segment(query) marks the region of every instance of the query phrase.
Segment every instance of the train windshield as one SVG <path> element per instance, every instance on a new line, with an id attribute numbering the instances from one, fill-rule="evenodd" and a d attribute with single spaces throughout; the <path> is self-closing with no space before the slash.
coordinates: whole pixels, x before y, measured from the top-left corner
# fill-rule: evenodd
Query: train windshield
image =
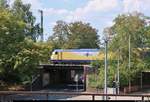
<path id="1" fill-rule="evenodd" d="M 53 55 L 57 55 L 58 53 L 59 52 L 55 51 L 51 54 Z"/>

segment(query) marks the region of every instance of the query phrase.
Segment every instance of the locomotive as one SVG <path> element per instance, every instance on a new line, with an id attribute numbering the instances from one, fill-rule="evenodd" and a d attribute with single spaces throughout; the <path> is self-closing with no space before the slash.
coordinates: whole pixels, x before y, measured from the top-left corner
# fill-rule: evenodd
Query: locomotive
<path id="1" fill-rule="evenodd" d="M 104 60 L 104 58 L 105 56 L 103 51 L 100 51 L 100 49 L 57 49 L 53 51 L 51 57 L 51 62 L 55 64 L 59 63 L 70 64 L 70 63 L 73 64 L 83 64 L 81 63 L 85 64 L 88 64 L 94 61 L 99 60 Z M 111 54 L 109 53 L 108 57 L 112 57 L 110 56 Z"/>

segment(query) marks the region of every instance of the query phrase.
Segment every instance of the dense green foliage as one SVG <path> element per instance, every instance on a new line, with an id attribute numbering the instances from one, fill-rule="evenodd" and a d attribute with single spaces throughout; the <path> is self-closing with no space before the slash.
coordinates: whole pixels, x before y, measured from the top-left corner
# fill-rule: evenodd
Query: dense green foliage
<path id="1" fill-rule="evenodd" d="M 8 76 L 10 72 L 11 73 L 13 74 L 13 69 L 14 61 L 13 63 L 14 58 L 19 51 L 21 49 L 17 48 L 19 47 L 19 42 L 20 44 L 23 40 L 24 42 L 24 36 L 23 32 L 25 25 L 25 24 L 22 20 L 17 18 L 9 11 L 5 10 L 1 10 L 0 15 L 0 45 L 1 45 L 0 48 L 1 49 L 0 52 L 0 62 L 1 70 L 1 74 L 3 74 L 2 77 L 6 77 L 7 80 L 7 74 Z"/>
<path id="2" fill-rule="evenodd" d="M 55 48 L 78 48 L 76 49 L 81 48 L 99 48 L 99 37 L 97 33 L 97 30 L 96 29 L 91 27 L 89 23 L 77 22 L 75 22 L 67 24 L 66 22 L 62 21 L 57 21 L 55 27 L 53 28 L 53 32 L 54 32 L 52 36 L 50 36 L 49 41 L 52 42 L 52 46 L 53 44 Z"/>
<path id="3" fill-rule="evenodd" d="M 37 37 L 38 38 L 40 34 L 40 29 L 39 24 L 35 24 L 36 18 L 35 18 L 30 10 L 31 6 L 30 4 L 23 4 L 21 0 L 15 0 L 14 4 L 13 5 L 12 10 L 13 14 L 24 21 L 26 25 L 25 26 L 24 30 L 24 34 L 29 37 L 33 40 L 36 41 Z"/>
<path id="4" fill-rule="evenodd" d="M 35 23 L 35 18 L 30 10 L 30 5 L 24 5 L 20 0 L 16 0 L 13 7 L 9 9 L 9 5 L 7 5 L 7 1 L 5 0 L 1 0 L 0 3 L 0 75 L 1 81 L 8 83 L 20 83 L 31 80 L 31 76 L 36 74 L 37 69 L 36 69 L 38 64 L 41 63 L 48 62 L 49 54 L 51 50 L 51 45 L 47 43 L 41 42 L 35 42 L 37 37 L 37 33 L 36 32 L 38 28 L 36 28 L 36 25 L 31 25 Z"/>
<path id="5" fill-rule="evenodd" d="M 113 34 L 113 37 L 111 41 L 109 41 L 109 47 L 108 51 L 111 51 L 115 53 L 116 55 L 114 59 L 118 59 L 119 57 L 120 62 L 119 66 L 120 70 L 120 85 L 121 87 L 128 86 L 129 82 L 129 77 L 131 80 L 131 85 L 135 85 L 140 83 L 140 78 L 141 72 L 146 70 L 150 70 L 149 63 L 150 58 L 149 54 L 150 48 L 149 50 L 150 40 L 150 26 L 145 22 L 150 19 L 148 18 L 150 17 L 145 17 L 144 15 L 136 12 L 137 13 L 130 14 L 126 14 L 120 15 L 114 19 L 114 24 L 112 27 L 108 27 L 106 28 L 108 32 L 107 33 L 112 36 Z M 108 60 L 108 75 L 107 73 L 108 79 L 108 86 L 112 86 L 112 81 L 115 80 L 115 76 L 117 75 L 117 61 L 115 62 Z M 99 84 L 101 88 L 103 87 L 104 77 L 104 61 L 102 66 L 101 64 L 99 75 L 100 79 L 99 80 L 100 84 Z M 129 43 L 130 41 L 131 50 L 130 48 L 131 53 L 130 54 L 130 69 L 129 66 Z M 131 39 L 129 42 L 129 35 Z"/>
<path id="6" fill-rule="evenodd" d="M 6 9 L 9 5 L 8 5 L 6 0 L 0 0 L 0 7 L 1 9 L 4 8 Z"/>

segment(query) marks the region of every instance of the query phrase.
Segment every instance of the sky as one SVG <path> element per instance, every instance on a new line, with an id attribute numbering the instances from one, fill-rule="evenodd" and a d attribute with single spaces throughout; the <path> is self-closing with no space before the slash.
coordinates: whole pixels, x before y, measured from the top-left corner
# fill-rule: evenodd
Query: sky
<path id="1" fill-rule="evenodd" d="M 29 3 L 32 5 L 31 10 L 36 18 L 37 18 L 36 22 L 39 23 L 40 23 L 40 13 L 38 12 L 39 8 L 41 10 L 43 10 L 44 16 L 44 38 L 46 41 L 51 34 L 52 36 L 53 31 L 54 30 L 52 30 L 58 20 L 62 20 L 68 23 L 78 21 L 82 21 L 86 23 L 90 23 L 90 25 L 98 30 L 98 33 L 101 37 L 103 34 L 103 30 L 105 27 L 109 27 L 113 25 L 113 21 L 115 17 L 116 17 L 120 14 L 132 12 L 137 11 L 142 13 L 146 15 L 146 16 L 150 16 L 150 0 L 22 0 L 24 4 L 25 3 Z M 10 3 L 13 3 L 14 0 L 9 0 Z"/>

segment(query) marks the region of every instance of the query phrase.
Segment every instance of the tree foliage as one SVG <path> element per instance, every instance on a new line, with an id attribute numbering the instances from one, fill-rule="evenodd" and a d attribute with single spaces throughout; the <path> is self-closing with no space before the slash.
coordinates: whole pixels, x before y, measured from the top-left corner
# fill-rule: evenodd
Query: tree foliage
<path id="1" fill-rule="evenodd" d="M 131 14 L 127 15 L 123 14 L 125 15 L 120 15 L 114 20 L 115 24 L 113 25 L 111 29 L 112 29 L 114 34 L 115 34 L 115 37 L 114 37 L 112 42 L 110 46 L 111 46 L 112 50 L 117 51 L 117 49 L 119 49 L 121 53 L 120 53 L 122 60 L 124 60 L 128 59 L 128 53 L 129 47 L 127 42 L 129 42 L 129 35 L 131 38 L 131 42 L 130 40 L 131 47 L 132 49 L 130 50 L 134 50 L 142 44 L 142 33 L 139 32 L 145 27 L 145 25 L 144 18 L 143 20 L 139 14 L 135 15 Z M 133 53 L 132 54 L 133 56 Z"/>
<path id="2" fill-rule="evenodd" d="M 12 72 L 13 70 L 13 66 L 14 64 L 13 59 L 20 49 L 18 48 L 20 41 L 21 43 L 24 39 L 24 32 L 23 34 L 24 30 L 25 24 L 21 19 L 19 19 L 13 15 L 10 11 L 6 10 L 1 10 L 0 15 L 0 33 L 1 31 L 0 36 L 0 59 L 1 73 L 2 73 L 7 76 L 8 75 L 10 74 L 8 73 L 14 73 Z"/>
<path id="3" fill-rule="evenodd" d="M 31 81 L 31 76 L 36 74 L 37 70 L 37 66 L 41 63 L 48 62 L 49 55 L 51 50 L 51 46 L 49 43 L 43 42 L 35 42 L 37 35 L 36 37 L 36 33 L 37 29 L 35 24 L 34 26 L 35 20 L 35 18 L 30 10 L 30 5 L 28 4 L 23 4 L 20 0 L 16 0 L 12 8 L 7 8 L 3 7 L 7 4 L 6 0 L 0 0 L 0 4 L 4 5 L 4 6 L 0 8 L 0 80 L 1 80 L 7 83 L 21 83 L 25 81 Z"/>
<path id="4" fill-rule="evenodd" d="M 53 44 L 54 48 L 64 48 L 65 45 L 68 41 L 68 34 L 69 32 L 67 23 L 63 21 L 57 21 L 55 27 L 54 25 L 53 32 L 54 32 L 52 36 L 49 37 L 49 42 L 51 42 Z"/>
<path id="5" fill-rule="evenodd" d="M 147 19 L 149 19 L 150 18 L 143 15 L 144 14 L 139 13 L 135 12 L 137 13 L 124 14 L 120 15 L 114 19 L 114 25 L 108 28 L 107 27 L 109 35 L 113 35 L 113 37 L 111 41 L 109 41 L 109 50 L 114 52 L 116 55 L 114 59 L 118 59 L 119 56 L 120 64 L 120 85 L 122 86 L 126 86 L 128 85 L 129 77 L 130 77 L 133 84 L 136 83 L 139 79 L 140 73 L 145 70 L 150 70 L 150 69 L 148 62 L 149 58 L 150 60 L 149 54 L 149 50 L 148 48 L 150 44 L 149 41 L 150 40 L 149 31 L 150 26 L 146 24 Z M 131 66 L 129 70 L 129 44 L 130 42 L 131 47 L 130 52 L 131 50 Z M 115 72 L 114 74 L 108 74 L 109 77 L 114 76 Z M 108 64 L 110 65 L 108 66 L 113 67 L 113 64 L 111 63 Z M 131 39 L 129 42 L 129 37 L 129 35 Z M 117 65 L 117 63 L 115 64 Z M 117 68 L 117 66 L 115 67 Z M 110 78 L 109 80 L 111 80 Z"/>
<path id="6" fill-rule="evenodd" d="M 23 20 L 26 24 L 24 31 L 25 35 L 32 38 L 35 42 L 36 40 L 39 36 L 41 31 L 40 32 L 40 28 L 39 24 L 35 24 L 36 19 L 33 15 L 33 14 L 30 9 L 31 7 L 31 5 L 29 4 L 23 4 L 21 0 L 15 0 L 14 4 L 13 5 L 12 11 L 14 14 L 16 16 Z"/>
<path id="7" fill-rule="evenodd" d="M 77 22 L 75 22 L 67 24 L 66 22 L 62 21 L 57 21 L 55 27 L 53 28 L 53 32 L 54 32 L 52 36 L 49 39 L 50 42 L 54 42 L 53 43 L 55 46 L 55 48 L 99 48 L 99 37 L 97 33 L 97 30 L 96 29 L 91 27 L 89 23 Z"/>
<path id="8" fill-rule="evenodd" d="M 5 8 L 5 9 L 9 7 L 8 2 L 7 4 L 7 0 L 0 0 L 0 9 Z"/>

